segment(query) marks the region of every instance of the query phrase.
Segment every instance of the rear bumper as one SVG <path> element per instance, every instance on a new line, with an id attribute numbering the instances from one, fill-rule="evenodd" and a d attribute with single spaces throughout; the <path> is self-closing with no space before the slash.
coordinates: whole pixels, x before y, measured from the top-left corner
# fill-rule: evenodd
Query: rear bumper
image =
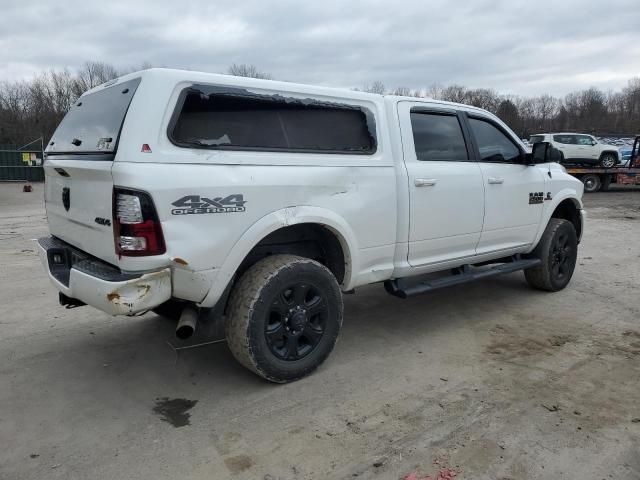
<path id="1" fill-rule="evenodd" d="M 52 282 L 58 290 L 67 296 L 81 301 L 111 315 L 131 315 L 151 309 L 170 299 L 172 294 L 171 272 L 169 268 L 151 272 L 123 272 L 113 266 L 91 256 L 54 237 L 45 237 L 38 240 L 38 248 L 41 261 Z"/>

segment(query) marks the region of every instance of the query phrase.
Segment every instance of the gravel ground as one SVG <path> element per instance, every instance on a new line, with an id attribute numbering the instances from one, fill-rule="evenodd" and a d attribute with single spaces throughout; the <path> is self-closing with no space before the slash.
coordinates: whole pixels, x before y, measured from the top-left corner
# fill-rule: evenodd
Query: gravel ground
<path id="1" fill-rule="evenodd" d="M 237 364 L 224 343 L 179 350 L 172 348 L 174 324 L 153 314 L 132 318 L 113 318 L 88 307 L 66 310 L 58 306 L 54 288 L 47 282 L 31 239 L 47 234 L 40 184 L 33 193 L 22 193 L 18 184 L 0 184 L 0 479 L 265 479 L 422 478 L 426 475 L 443 479 L 640 479 L 640 190 L 619 190 L 585 196 L 589 218 L 574 279 L 566 290 L 553 294 L 530 290 L 519 273 L 404 300 L 388 296 L 378 284 L 345 297 L 345 320 L 342 335 L 332 356 L 314 375 L 283 387 L 266 383 Z"/>

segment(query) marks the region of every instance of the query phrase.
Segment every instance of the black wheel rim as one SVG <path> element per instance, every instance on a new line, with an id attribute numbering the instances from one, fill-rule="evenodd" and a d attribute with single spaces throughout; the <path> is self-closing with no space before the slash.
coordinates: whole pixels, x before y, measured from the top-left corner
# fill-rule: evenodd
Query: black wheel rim
<path id="1" fill-rule="evenodd" d="M 569 236 L 567 233 L 558 235 L 553 245 L 551 260 L 551 270 L 552 274 L 557 281 L 562 281 L 568 277 L 571 273 L 574 252 L 573 247 L 570 242 Z"/>
<path id="2" fill-rule="evenodd" d="M 270 351 L 279 359 L 289 361 L 300 360 L 312 352 L 320 342 L 325 332 L 328 314 L 328 303 L 320 290 L 312 285 L 302 282 L 289 285 L 278 293 L 271 303 L 265 324 L 265 338 Z"/>

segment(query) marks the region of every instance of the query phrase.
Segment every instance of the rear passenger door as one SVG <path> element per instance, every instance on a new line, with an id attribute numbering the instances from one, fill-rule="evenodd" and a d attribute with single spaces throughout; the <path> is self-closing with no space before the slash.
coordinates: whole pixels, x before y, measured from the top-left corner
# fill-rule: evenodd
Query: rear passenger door
<path id="1" fill-rule="evenodd" d="M 408 262 L 414 267 L 473 256 L 481 233 L 484 213 L 484 190 L 482 176 L 479 166 L 474 160 L 464 136 L 460 113 L 452 109 L 428 108 L 417 102 L 399 102 L 398 107 L 400 122 L 404 160 L 408 175 L 409 188 L 410 213 Z"/>
<path id="2" fill-rule="evenodd" d="M 537 167 L 524 164 L 524 152 L 503 126 L 489 117 L 470 115 L 467 119 L 477 153 L 485 190 L 485 209 L 483 229 L 477 248 L 477 253 L 481 254 L 511 249 L 531 244 L 534 240 L 542 217 L 545 184 L 544 173 Z"/>

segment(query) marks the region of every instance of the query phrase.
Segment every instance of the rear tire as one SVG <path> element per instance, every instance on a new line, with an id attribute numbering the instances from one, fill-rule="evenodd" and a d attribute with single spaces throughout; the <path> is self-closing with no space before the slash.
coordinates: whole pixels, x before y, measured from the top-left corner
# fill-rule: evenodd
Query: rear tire
<path id="1" fill-rule="evenodd" d="M 577 257 L 577 237 L 575 229 L 572 223 L 563 219 L 551 218 L 538 244 L 532 253 L 534 257 L 540 258 L 542 262 L 539 266 L 528 269 L 524 271 L 526 281 L 534 288 L 547 291 L 558 291 L 564 289 L 571 279 L 574 271 Z"/>
<path id="2" fill-rule="evenodd" d="M 599 175 L 595 174 L 586 174 L 581 177 L 581 181 L 583 182 L 584 186 L 584 193 L 593 193 L 598 192 L 601 188 L 601 180 Z"/>
<path id="3" fill-rule="evenodd" d="M 293 255 L 272 255 L 257 262 L 248 269 L 231 292 L 225 329 L 228 345 L 233 355 L 242 365 L 267 380 L 278 383 L 285 383 L 299 379 L 309 374 L 327 359 L 335 344 L 342 324 L 343 312 L 342 295 L 335 277 L 325 266 L 313 260 Z"/>

